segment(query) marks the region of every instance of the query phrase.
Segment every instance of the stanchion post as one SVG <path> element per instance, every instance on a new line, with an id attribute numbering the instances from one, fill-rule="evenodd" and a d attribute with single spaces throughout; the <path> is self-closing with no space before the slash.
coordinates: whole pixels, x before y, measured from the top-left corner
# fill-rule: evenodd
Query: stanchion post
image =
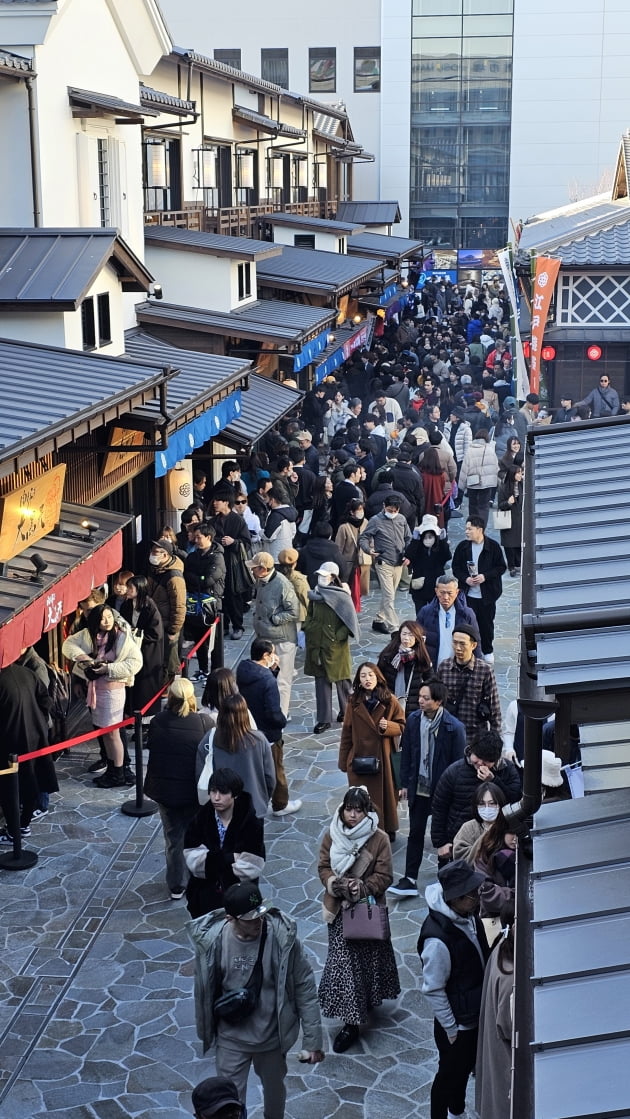
<path id="1" fill-rule="evenodd" d="M 224 666 L 224 634 L 223 615 L 219 613 L 215 626 L 215 633 L 214 644 L 210 656 L 210 665 L 212 672 L 216 669 Z"/>
<path id="2" fill-rule="evenodd" d="M 143 767 L 143 731 L 142 712 L 138 710 L 134 712 L 134 740 L 135 762 L 136 796 L 134 800 L 124 801 L 121 806 L 121 810 L 124 814 L 135 817 L 142 817 L 151 815 L 157 812 L 157 804 L 144 796 L 143 785 L 144 778 Z"/>
<path id="3" fill-rule="evenodd" d="M 15 871 L 29 869 L 37 864 L 38 856 L 36 852 L 22 849 L 20 822 L 19 768 L 17 755 L 11 755 L 9 759 L 10 767 L 10 772 L 4 772 L 11 784 L 11 790 L 9 810 L 6 822 L 8 831 L 13 838 L 13 851 L 0 856 L 0 869 Z"/>

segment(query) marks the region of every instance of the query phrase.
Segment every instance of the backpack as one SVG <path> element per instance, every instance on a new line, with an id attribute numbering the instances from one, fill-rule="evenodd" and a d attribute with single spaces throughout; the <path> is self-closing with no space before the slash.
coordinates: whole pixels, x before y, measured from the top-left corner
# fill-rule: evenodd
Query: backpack
<path id="1" fill-rule="evenodd" d="M 48 692 L 52 705 L 49 716 L 55 721 L 61 721 L 67 719 L 71 703 L 70 673 L 54 665 L 47 665 L 49 679 Z"/>

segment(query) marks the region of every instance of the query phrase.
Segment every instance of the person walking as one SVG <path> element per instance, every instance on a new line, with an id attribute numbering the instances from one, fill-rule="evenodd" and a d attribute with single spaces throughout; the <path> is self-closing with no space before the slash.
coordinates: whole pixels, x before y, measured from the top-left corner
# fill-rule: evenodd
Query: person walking
<path id="1" fill-rule="evenodd" d="M 458 582 L 452 572 L 438 577 L 435 584 L 435 595 L 430 602 L 419 610 L 417 620 L 425 635 L 427 650 L 432 663 L 436 668 L 445 660 L 453 656 L 453 634 L 456 625 L 465 624 L 471 627 L 476 636 L 475 655 L 481 656 L 479 631 L 475 614 L 466 604 L 465 596 L 459 591 Z"/>
<path id="2" fill-rule="evenodd" d="M 401 735 L 404 727 L 405 717 L 399 702 L 391 693 L 380 670 L 372 662 L 365 662 L 359 666 L 353 681 L 353 690 L 347 705 L 341 734 L 338 767 L 346 775 L 351 786 L 365 786 L 379 817 L 379 824 L 393 842 L 398 826 L 397 802 L 399 792 L 395 789 L 390 757 L 395 747 L 395 739 Z"/>
<path id="3" fill-rule="evenodd" d="M 458 544 L 453 555 L 452 570 L 461 591 L 466 595 L 466 603 L 476 616 L 481 638 L 481 648 L 484 659 L 490 664 L 494 663 L 493 641 L 496 604 L 503 591 L 502 576 L 507 568 L 500 545 L 485 533 L 485 523 L 482 517 L 471 514 L 467 519 L 465 529 L 466 539 Z"/>
<path id="4" fill-rule="evenodd" d="M 166 883 L 172 900 L 183 898 L 188 877 L 188 871 L 184 858 L 184 839 L 187 827 L 199 809 L 196 778 L 196 761 L 198 745 L 211 725 L 208 717 L 198 712 L 193 683 L 182 677 L 176 677 L 168 688 L 166 708 L 152 719 L 147 736 L 148 759 L 144 787 L 145 794 L 157 803 L 164 834 L 166 866 Z"/>
<path id="5" fill-rule="evenodd" d="M 213 753 L 213 771 L 220 769 L 231 769 L 242 779 L 244 789 L 252 798 L 253 809 L 257 817 L 265 817 L 276 783 L 276 776 L 270 744 L 262 731 L 252 729 L 247 704 L 241 693 L 226 696 L 219 709 L 216 726 L 209 745 Z"/>
<path id="6" fill-rule="evenodd" d="M 481 1003 L 475 1074 L 475 1107 L 480 1119 L 508 1119 L 511 1110 L 510 1105 L 511 1084 L 514 976 L 514 903 L 506 902 L 501 909 L 500 918 L 503 934 L 492 950 L 485 972 Z"/>
<path id="7" fill-rule="evenodd" d="M 437 517 L 432 514 L 425 514 L 420 524 L 414 531 L 405 553 L 410 565 L 410 593 L 417 613 L 434 598 L 436 580 L 444 574 L 446 564 L 451 558 L 451 551 L 447 539 L 442 536 Z"/>
<path id="8" fill-rule="evenodd" d="M 255 814 L 251 795 L 244 790 L 243 781 L 233 769 L 225 768 L 214 770 L 208 785 L 209 801 L 199 811 L 186 829 L 184 840 L 184 858 L 190 874 L 186 891 L 187 907 L 191 917 L 195 918 L 222 906 L 225 890 L 239 882 L 253 882 L 256 886 L 265 866 L 264 822 Z"/>
<path id="9" fill-rule="evenodd" d="M 367 523 L 363 499 L 356 498 L 350 501 L 341 518 L 334 541 L 339 548 L 345 564 L 347 577 L 355 609 L 359 612 L 361 608 L 361 596 L 369 594 L 372 557 L 359 548 L 359 535 Z"/>
<path id="10" fill-rule="evenodd" d="M 478 916 L 479 902 L 478 891 L 484 877 L 463 860 L 456 860 L 438 870 L 438 882 L 428 885 L 425 896 L 429 912 L 422 925 L 418 945 L 423 970 L 422 991 L 431 1006 L 434 1018 L 434 1036 L 439 1058 L 438 1069 L 431 1087 L 430 1119 L 454 1119 L 465 1114 L 467 1082 L 475 1066 L 484 972 L 488 953 L 483 927 Z"/>
<path id="11" fill-rule="evenodd" d="M 458 482 L 459 489 L 467 493 L 469 505 L 469 515 L 481 517 L 485 526 L 488 520 L 491 495 L 497 485 L 498 475 L 498 462 L 494 444 L 490 440 L 489 431 L 484 427 L 480 427 L 476 432 L 463 460 Z"/>
<path id="12" fill-rule="evenodd" d="M 522 541 L 523 483 L 524 474 L 522 465 L 514 464 L 507 469 L 504 481 L 500 484 L 497 497 L 499 510 L 510 514 L 510 526 L 500 530 L 501 545 L 505 553 L 510 576 L 514 577 L 520 574 Z"/>
<path id="13" fill-rule="evenodd" d="M 316 714 L 315 734 L 319 734 L 330 728 L 333 720 L 332 695 L 332 684 L 335 683 L 339 707 L 338 722 L 342 722 L 351 688 L 352 661 L 349 646 L 350 639 L 358 640 L 360 635 L 358 621 L 349 590 L 340 580 L 338 565 L 326 562 L 317 572 L 318 586 L 308 592 L 309 602 L 307 614 L 303 627 L 306 644 L 304 671 L 306 676 L 313 676 L 315 680 Z"/>
<path id="14" fill-rule="evenodd" d="M 369 897 L 373 905 L 385 905 L 385 891 L 393 879 L 391 846 L 387 836 L 378 826 L 378 818 L 366 789 L 356 787 L 348 790 L 333 817 L 320 847 L 318 873 L 324 889 L 323 912 L 328 928 L 328 951 L 319 986 L 319 1000 L 324 1017 L 342 1019 L 344 1025 L 333 1040 L 333 1052 L 342 1054 L 358 1039 L 361 1025 L 367 1023 L 370 1011 L 381 1004 L 384 999 L 396 999 L 400 993 L 400 984 L 391 940 L 352 940 L 344 938 L 343 911 Z"/>
<path id="15" fill-rule="evenodd" d="M 466 624 L 457 623 L 452 636 L 453 656 L 441 662 L 437 670 L 437 677 L 448 687 L 448 707 L 466 727 L 467 741 L 471 742 L 478 733 L 487 729 L 499 732 L 501 727 L 501 712 L 496 681 L 492 667 L 485 660 L 475 656 L 477 641 L 475 630 Z"/>
<path id="16" fill-rule="evenodd" d="M 419 703 L 419 695 L 423 682 L 433 674 L 431 662 L 427 652 L 423 630 L 414 620 L 403 623 L 379 656 L 377 665 L 384 677 L 389 690 L 395 695 L 406 716 L 418 709 Z"/>
<path id="17" fill-rule="evenodd" d="M 255 554 L 247 564 L 255 577 L 256 585 L 253 618 L 253 628 L 257 637 L 273 641 L 279 667 L 278 682 L 282 710 L 286 718 L 289 712 L 293 674 L 297 645 L 298 622 L 300 612 L 297 597 L 289 580 L 275 570 L 275 559 L 270 553 L 262 551 Z"/>
<path id="18" fill-rule="evenodd" d="M 216 910 L 192 922 L 187 928 L 195 950 L 195 1005 L 197 1032 L 205 1052 L 215 1044 L 217 1074 L 235 1081 L 242 1104 L 246 1102 L 248 1074 L 252 1065 L 262 1083 L 265 1119 L 285 1119 L 287 1054 L 297 1040 L 301 1028 L 308 1063 L 316 1064 L 324 1059 L 321 1017 L 313 971 L 298 936 L 295 922 L 278 909 L 266 906 L 257 887 L 247 883 L 231 886 L 224 894 L 224 911 Z M 216 1003 L 237 991 L 242 991 L 249 984 L 254 997 L 243 1013 L 227 1016 Z"/>
<path id="19" fill-rule="evenodd" d="M 395 597 L 401 577 L 403 566 L 407 566 L 409 562 L 405 555 L 411 536 L 407 521 L 400 511 L 400 499 L 393 494 L 385 499 L 383 510 L 371 518 L 359 537 L 359 548 L 371 555 L 381 593 L 381 601 L 371 629 L 389 635 L 400 626 L 400 622 L 395 606 Z"/>

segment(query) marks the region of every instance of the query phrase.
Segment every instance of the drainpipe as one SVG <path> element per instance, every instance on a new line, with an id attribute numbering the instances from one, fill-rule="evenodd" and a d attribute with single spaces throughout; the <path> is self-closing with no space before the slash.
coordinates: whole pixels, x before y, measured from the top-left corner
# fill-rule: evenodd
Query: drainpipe
<path id="1" fill-rule="evenodd" d="M 40 186 L 41 176 L 41 168 L 37 126 L 37 114 L 38 110 L 37 101 L 36 74 L 28 76 L 25 80 L 27 94 L 30 152 L 33 212 L 33 223 L 35 228 L 40 227 L 42 223 Z"/>

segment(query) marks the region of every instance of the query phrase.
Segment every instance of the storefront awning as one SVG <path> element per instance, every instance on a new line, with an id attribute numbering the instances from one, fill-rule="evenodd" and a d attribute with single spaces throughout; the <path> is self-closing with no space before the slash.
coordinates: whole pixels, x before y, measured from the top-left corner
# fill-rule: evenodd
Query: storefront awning
<path id="1" fill-rule="evenodd" d="M 221 435 L 221 441 L 239 450 L 248 448 L 256 442 L 284 416 L 300 403 L 303 393 L 283 384 L 252 374 L 249 379 L 249 389 L 241 395 L 241 416 L 224 429 Z"/>
<path id="2" fill-rule="evenodd" d="M 329 344 L 324 353 L 323 359 L 315 368 L 315 376 L 317 384 L 347 360 L 354 351 L 360 348 L 370 348 L 374 326 L 374 317 L 370 317 L 359 326 L 351 326 L 336 328 L 334 333 L 335 341 Z"/>
<path id="3" fill-rule="evenodd" d="M 122 528 L 133 518 L 116 513 L 62 502 L 60 522 L 56 529 L 7 563 L 4 575 L 0 577 L 0 669 L 19 658 L 22 649 L 35 643 L 46 632 L 52 629 L 95 587 L 106 581 L 108 575 L 120 569 L 122 562 Z M 47 566 L 40 576 L 41 582 L 35 582 L 36 572 L 31 559 L 36 554 Z M 81 524 L 82 520 L 98 527 L 91 532 Z"/>

